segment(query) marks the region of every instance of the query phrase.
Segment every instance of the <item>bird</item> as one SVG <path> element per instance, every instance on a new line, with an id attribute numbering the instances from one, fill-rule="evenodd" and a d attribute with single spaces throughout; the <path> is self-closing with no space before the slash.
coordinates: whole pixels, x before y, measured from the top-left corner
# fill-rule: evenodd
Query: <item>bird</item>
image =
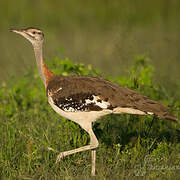
<path id="1" fill-rule="evenodd" d="M 91 150 L 91 175 L 95 177 L 95 170 L 96 150 L 99 144 L 99 143 L 92 128 L 94 122 L 101 117 L 110 114 L 126 114 L 149 115 L 164 119 L 170 120 L 176 122 L 179 120 L 175 117 L 167 112 L 169 108 L 135 91 L 118 85 L 100 77 L 95 77 L 86 75 L 82 75 L 60 76 L 55 74 L 49 69 L 45 63 L 43 55 L 44 34 L 41 29 L 30 27 L 29 28 L 17 29 L 10 29 L 10 31 L 19 34 L 25 38 L 30 41 L 33 47 L 36 61 L 40 76 L 42 80 L 45 87 L 46 93 L 47 98 L 50 105 L 59 115 L 68 119 L 76 123 L 89 134 L 90 138 L 90 144 L 72 150 L 61 152 L 57 155 L 56 163 L 60 162 L 63 158 L 67 156 L 75 153 L 84 151 Z"/>

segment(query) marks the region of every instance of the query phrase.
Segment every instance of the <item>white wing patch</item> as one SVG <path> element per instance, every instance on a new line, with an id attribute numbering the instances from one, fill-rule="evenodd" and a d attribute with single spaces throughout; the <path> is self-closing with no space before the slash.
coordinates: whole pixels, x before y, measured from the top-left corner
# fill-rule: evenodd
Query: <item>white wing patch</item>
<path id="1" fill-rule="evenodd" d="M 54 102 L 54 104 L 58 106 L 58 107 L 66 112 L 76 112 L 80 111 L 82 112 L 95 111 L 99 111 L 106 110 L 110 107 L 111 107 L 110 103 L 106 101 L 101 100 L 99 96 L 91 95 L 90 96 L 77 98 L 74 98 L 70 96 L 67 98 L 57 101 L 55 97 Z"/>
<path id="2" fill-rule="evenodd" d="M 88 99 L 84 101 L 87 103 L 85 104 L 91 104 L 92 103 L 98 106 L 103 109 L 107 109 L 110 105 L 110 103 L 102 100 L 97 96 L 94 96 L 93 94 L 93 100 Z"/>

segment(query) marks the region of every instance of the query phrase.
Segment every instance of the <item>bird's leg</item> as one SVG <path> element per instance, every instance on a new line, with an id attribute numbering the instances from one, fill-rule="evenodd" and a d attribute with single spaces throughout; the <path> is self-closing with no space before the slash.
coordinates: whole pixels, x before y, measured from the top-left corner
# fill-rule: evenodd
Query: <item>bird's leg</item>
<path id="1" fill-rule="evenodd" d="M 91 151 L 92 157 L 92 166 L 91 175 L 94 176 L 95 176 L 95 168 L 96 154 L 96 149 L 92 149 Z"/>
<path id="2" fill-rule="evenodd" d="M 63 152 L 61 152 L 58 156 L 56 160 L 56 164 L 57 163 L 63 158 L 66 156 L 70 155 L 75 153 L 84 151 L 97 148 L 98 146 L 98 141 L 93 131 L 91 130 L 93 129 L 89 130 L 88 132 L 90 136 L 90 145 L 85 146 L 71 150 Z"/>
<path id="3" fill-rule="evenodd" d="M 84 129 L 89 133 L 90 137 L 90 144 L 86 146 L 85 146 L 75 149 L 63 152 L 62 152 L 57 156 L 56 163 L 57 163 L 66 156 L 79 152 L 85 151 L 88 150 L 93 149 L 92 152 L 92 176 L 96 175 L 95 174 L 95 150 L 98 146 L 98 141 L 92 129 L 93 128 L 88 129 L 82 128 Z"/>

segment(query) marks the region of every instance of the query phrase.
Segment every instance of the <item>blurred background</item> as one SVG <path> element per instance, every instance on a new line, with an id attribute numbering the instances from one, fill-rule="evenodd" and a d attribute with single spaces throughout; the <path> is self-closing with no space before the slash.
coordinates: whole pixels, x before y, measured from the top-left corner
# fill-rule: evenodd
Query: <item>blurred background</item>
<path id="1" fill-rule="evenodd" d="M 61 59 L 65 57 L 69 58 L 75 63 L 82 62 L 86 64 L 92 64 L 93 67 L 98 69 L 106 76 L 118 77 L 127 72 L 129 66 L 133 63 L 135 56 L 144 54 L 153 60 L 151 62 L 156 70 L 156 80 L 172 92 L 175 92 L 180 85 L 180 20 L 180 0 L 154 0 L 148 1 L 138 0 L 134 1 L 130 0 L 100 0 L 96 1 L 88 0 L 68 0 L 64 1 L 54 0 L 33 0 L 29 1 L 25 0 L 20 0 L 16 1 L 10 0 L 6 1 L 0 0 L 0 50 L 1 54 L 0 63 L 0 81 L 6 81 L 11 75 L 19 79 L 27 70 L 36 68 L 33 51 L 30 43 L 26 41 L 21 37 L 8 31 L 9 28 L 15 28 L 36 27 L 42 29 L 45 35 L 45 50 L 44 52 L 46 60 L 50 60 L 55 57 Z"/>

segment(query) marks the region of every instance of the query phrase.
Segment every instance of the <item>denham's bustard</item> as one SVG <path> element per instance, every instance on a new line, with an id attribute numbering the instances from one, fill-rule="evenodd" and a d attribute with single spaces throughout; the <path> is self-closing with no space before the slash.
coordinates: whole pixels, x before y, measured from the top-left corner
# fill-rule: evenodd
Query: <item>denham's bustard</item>
<path id="1" fill-rule="evenodd" d="M 37 64 L 39 70 L 40 76 L 45 86 L 48 101 L 52 108 L 60 115 L 78 124 L 86 131 L 87 131 L 90 137 L 90 144 L 79 148 L 63 152 L 58 155 L 56 162 L 58 162 L 63 158 L 68 155 L 83 151 L 90 150 L 92 151 L 92 170 L 91 172 L 94 177 L 95 173 L 95 167 L 96 149 L 98 146 L 98 141 L 92 129 L 92 122 L 94 122 L 99 118 L 103 116 L 111 113 L 120 114 L 125 113 L 130 114 L 147 115 L 151 115 L 159 117 L 159 118 L 177 121 L 177 120 L 174 116 L 167 113 L 168 107 L 165 106 L 138 93 L 132 90 L 125 88 L 101 78 L 88 76 L 58 76 L 51 72 L 46 65 L 43 59 L 43 47 L 44 35 L 42 31 L 38 29 L 34 28 L 27 28 L 25 29 L 11 29 L 11 31 L 20 34 L 31 42 L 33 46 Z"/>

